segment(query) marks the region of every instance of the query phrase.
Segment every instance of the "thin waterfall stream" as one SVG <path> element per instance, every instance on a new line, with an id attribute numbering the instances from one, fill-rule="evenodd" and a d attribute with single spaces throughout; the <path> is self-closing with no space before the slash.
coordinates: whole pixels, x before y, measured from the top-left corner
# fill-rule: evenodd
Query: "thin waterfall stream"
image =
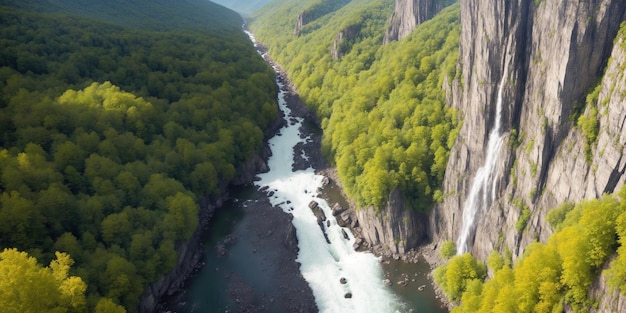
<path id="1" fill-rule="evenodd" d="M 496 179 L 498 175 L 496 171 L 504 136 L 501 129 L 502 109 L 502 96 L 507 68 L 505 64 L 503 75 L 499 83 L 496 105 L 496 117 L 494 125 L 489 135 L 486 158 L 484 165 L 476 172 L 469 195 L 466 200 L 464 205 L 462 219 L 462 227 L 461 232 L 456 243 L 457 249 L 457 254 L 462 254 L 470 251 L 476 229 L 475 220 L 481 209 L 485 209 L 489 208 L 496 198 Z"/>

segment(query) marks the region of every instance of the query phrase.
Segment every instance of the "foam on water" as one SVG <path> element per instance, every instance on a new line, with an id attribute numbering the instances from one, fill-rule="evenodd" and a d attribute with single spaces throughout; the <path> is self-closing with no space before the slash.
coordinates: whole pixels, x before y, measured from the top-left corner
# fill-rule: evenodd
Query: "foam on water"
<path id="1" fill-rule="evenodd" d="M 260 179 L 255 184 L 261 188 L 266 187 L 271 194 L 270 199 L 272 204 L 293 215 L 293 223 L 297 233 L 299 251 L 297 260 L 301 265 L 301 273 L 312 289 L 319 312 L 375 312 L 379 313 L 408 311 L 405 306 L 383 282 L 383 271 L 379 259 L 370 253 L 354 251 L 353 246 L 355 239 L 349 229 L 345 229 L 349 239 L 343 237 L 342 228 L 338 225 L 327 202 L 318 196 L 318 190 L 322 185 L 322 176 L 316 174 L 312 168 L 293 172 L 292 167 L 294 156 L 293 146 L 301 142 L 305 142 L 309 138 L 301 138 L 300 130 L 303 119 L 291 116 L 291 110 L 286 106 L 285 95 L 288 89 L 278 80 L 279 89 L 278 100 L 279 108 L 284 114 L 288 125 L 279 130 L 278 134 L 269 140 L 272 155 L 268 161 L 269 172 L 258 175 Z M 330 244 L 328 244 L 312 211 L 308 206 L 311 201 L 316 201 L 331 223 L 329 227 L 324 224 Z M 257 48 L 253 33 L 246 32 Z M 346 278 L 347 284 L 340 284 L 340 278 Z M 352 298 L 344 298 L 347 293 L 351 294 Z M 303 154 L 305 161 L 309 157 Z"/>
<path id="2" fill-rule="evenodd" d="M 334 218 L 331 209 L 325 200 L 318 197 L 317 191 L 322 185 L 322 176 L 316 175 L 312 169 L 292 172 L 293 154 L 293 146 L 308 139 L 301 139 L 299 129 L 302 123 L 302 119 L 296 118 L 296 122 L 281 129 L 269 142 L 273 154 L 268 163 L 270 172 L 258 175 L 260 179 L 256 184 L 261 187 L 266 187 L 274 193 L 270 198 L 271 203 L 280 207 L 286 212 L 293 214 L 293 223 L 297 230 L 298 244 L 300 248 L 297 261 L 301 264 L 302 275 L 312 288 L 320 312 L 397 312 L 403 310 L 403 306 L 392 292 L 383 282 L 383 274 L 379 259 L 370 253 L 356 252 L 353 248 L 354 238 L 348 228 L 349 240 L 344 239 L 341 229 Z M 324 226 L 331 244 L 327 243 L 314 215 L 307 205 L 312 201 L 316 201 L 331 223 L 330 227 Z M 279 83 L 281 90 L 279 94 L 279 105 L 288 121 L 294 120 L 285 104 L 283 86 Z M 346 278 L 347 284 L 340 284 L 340 278 Z M 347 300 L 344 295 L 351 292 L 352 298 Z"/>

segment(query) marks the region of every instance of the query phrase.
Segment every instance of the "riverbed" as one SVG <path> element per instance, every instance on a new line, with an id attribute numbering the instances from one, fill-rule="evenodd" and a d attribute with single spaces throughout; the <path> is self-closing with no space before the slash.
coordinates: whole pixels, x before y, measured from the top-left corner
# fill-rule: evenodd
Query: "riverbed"
<path id="1" fill-rule="evenodd" d="M 268 162 L 270 172 L 258 174 L 255 184 L 232 190 L 230 201 L 217 211 L 205 239 L 206 246 L 202 268 L 188 281 L 183 291 L 168 300 L 167 311 L 180 312 L 414 312 L 438 313 L 444 312 L 426 276 L 429 271 L 427 263 L 408 264 L 393 260 L 383 260 L 368 252 L 356 252 L 352 247 L 355 239 L 349 230 L 338 226 L 326 198 L 342 203 L 336 185 L 323 186 L 324 177 L 315 173 L 323 162 L 318 145 L 321 132 L 307 118 L 308 112 L 289 88 L 284 76 L 278 73 L 277 82 L 280 88 L 278 103 L 287 124 L 268 143 L 273 153 Z M 320 224 L 310 208 L 313 202 L 325 214 L 326 220 Z"/>

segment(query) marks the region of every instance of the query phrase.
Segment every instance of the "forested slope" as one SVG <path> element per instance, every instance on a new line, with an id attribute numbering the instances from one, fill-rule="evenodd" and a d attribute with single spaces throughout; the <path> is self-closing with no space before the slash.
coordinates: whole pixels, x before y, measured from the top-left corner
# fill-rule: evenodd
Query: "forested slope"
<path id="1" fill-rule="evenodd" d="M 241 21 L 236 14 L 211 3 L 196 1 L 89 1 L 4 1 L 0 10 L 0 249 L 17 248 L 50 267 L 44 269 L 31 258 L 14 250 L 6 250 L 0 254 L 0 305 L 9 311 L 34 312 L 134 311 L 144 287 L 172 269 L 177 259 L 176 246 L 190 236 L 198 225 L 199 205 L 216 196 L 235 175 L 236 167 L 261 147 L 265 129 L 276 117 L 274 76 L 240 29 Z M 38 276 L 42 283 L 36 288 L 21 282 L 30 280 Z M 24 301 L 34 296 L 42 301 Z"/>
<path id="2" fill-rule="evenodd" d="M 215 0 L 211 1 L 224 6 L 233 10 L 247 15 L 252 13 L 271 1 L 272 0 Z"/>
<path id="3" fill-rule="evenodd" d="M 382 207 L 392 191 L 398 189 L 412 208 L 426 212 L 442 195 L 439 190 L 450 148 L 454 142 L 458 126 L 456 111 L 447 106 L 444 88 L 455 75 L 459 35 L 458 5 L 453 5 L 432 20 L 421 25 L 403 41 L 382 45 L 387 20 L 392 11 L 393 2 L 378 0 L 339 2 L 327 1 L 302 1 L 284 0 L 271 3 L 252 16 L 250 27 L 260 41 L 268 46 L 270 55 L 283 65 L 304 101 L 316 111 L 325 133 L 323 148 L 328 159 L 335 164 L 346 192 L 361 207 Z"/>

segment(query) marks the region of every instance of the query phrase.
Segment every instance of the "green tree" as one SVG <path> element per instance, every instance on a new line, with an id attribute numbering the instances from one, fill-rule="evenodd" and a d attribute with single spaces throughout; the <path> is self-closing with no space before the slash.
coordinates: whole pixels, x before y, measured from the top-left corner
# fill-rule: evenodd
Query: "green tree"
<path id="1" fill-rule="evenodd" d="M 179 192 L 172 196 L 168 197 L 166 201 L 168 210 L 163 219 L 164 233 L 165 238 L 175 241 L 189 239 L 199 224 L 197 217 L 199 209 L 197 204 L 191 196 Z"/>
<path id="2" fill-rule="evenodd" d="M 79 277 L 67 275 L 73 262 L 67 254 L 56 252 L 56 259 L 52 261 L 48 267 L 43 267 L 32 257 L 27 254 L 16 249 L 5 249 L 0 254 L 0 304 L 4 312 L 80 312 L 84 310 L 86 302 L 85 297 L 86 284 Z"/>
<path id="3" fill-rule="evenodd" d="M 455 243 L 449 240 L 442 242 L 441 250 L 440 252 L 441 256 L 447 259 L 451 258 L 452 256 L 456 255 L 456 247 Z"/>

